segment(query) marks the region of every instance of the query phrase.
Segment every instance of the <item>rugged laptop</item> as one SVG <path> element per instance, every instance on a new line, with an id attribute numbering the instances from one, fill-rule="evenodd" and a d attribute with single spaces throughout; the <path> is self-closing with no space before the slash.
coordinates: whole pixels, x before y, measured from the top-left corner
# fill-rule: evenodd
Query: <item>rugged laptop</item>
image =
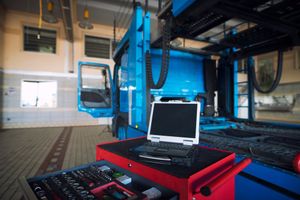
<path id="1" fill-rule="evenodd" d="M 145 158 L 156 160 L 171 161 L 172 157 L 180 158 L 191 157 L 193 152 L 193 145 L 197 145 L 199 142 L 199 133 L 200 111 L 200 102 L 154 102 L 152 106 L 147 137 L 148 141 L 144 144 L 134 149 L 135 152 L 138 152 L 140 157 Z"/>

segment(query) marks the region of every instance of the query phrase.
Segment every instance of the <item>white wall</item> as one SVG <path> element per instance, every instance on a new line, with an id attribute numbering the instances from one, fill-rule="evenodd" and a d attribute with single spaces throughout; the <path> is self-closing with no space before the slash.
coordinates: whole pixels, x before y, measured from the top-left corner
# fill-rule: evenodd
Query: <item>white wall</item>
<path id="1" fill-rule="evenodd" d="M 0 9 L 0 24 L 1 26 L 1 19 L 5 19 L 3 25 L 3 43 L 1 40 L 2 29 L 0 25 L 0 73 L 2 82 L 0 89 L 1 94 L 0 127 L 5 128 L 35 127 L 50 126 L 87 125 L 105 124 L 112 122 L 109 118 L 101 119 L 95 119 L 86 113 L 81 113 L 77 111 L 77 67 L 78 61 L 88 61 L 109 64 L 112 70 L 114 63 L 112 59 L 107 59 L 89 58 L 84 55 L 84 35 L 86 34 L 101 37 L 112 38 L 112 27 L 98 25 L 94 25 L 94 30 L 81 30 L 75 21 L 73 25 L 74 29 L 74 57 L 72 54 L 71 43 L 66 40 L 62 20 L 57 24 L 48 24 L 43 22 L 42 28 L 57 30 L 57 45 L 56 54 L 23 51 L 23 26 L 26 25 L 37 27 L 38 20 L 38 16 L 36 15 L 10 10 L 3 12 Z M 58 84 L 58 104 L 57 108 L 20 108 L 21 80 L 56 80 Z M 74 69 L 74 74 L 67 73 L 70 69 Z M 1 65 L 1 58 L 3 57 L 2 61 L 3 65 Z"/>
<path id="2" fill-rule="evenodd" d="M 77 77 L 74 75 L 61 74 L 45 73 L 37 73 L 33 74 L 29 72 L 6 71 L 4 74 L 3 96 L 2 121 L 2 128 L 11 128 L 34 127 L 63 126 L 77 126 L 88 125 L 107 124 L 111 123 L 111 120 L 107 118 L 99 120 L 92 117 L 86 113 L 80 112 L 77 111 Z M 25 108 L 20 106 L 21 92 L 21 80 L 53 80 L 57 81 L 57 107 L 53 108 Z"/>
<path id="3" fill-rule="evenodd" d="M 4 58 L 3 68 L 16 70 L 58 72 L 66 73 L 66 66 L 69 62 L 74 64 L 74 69 L 76 69 L 78 61 L 89 61 L 109 64 L 112 68 L 114 64 L 112 59 L 89 58 L 84 55 L 84 36 L 85 34 L 112 39 L 112 27 L 94 24 L 94 30 L 83 30 L 79 28 L 77 22 L 73 23 L 74 33 L 74 55 L 73 62 L 71 62 L 72 57 L 70 57 L 70 43 L 65 38 L 63 23 L 61 20 L 56 24 L 43 23 L 42 28 L 57 30 L 57 50 L 56 54 L 33 52 L 23 51 L 23 26 L 26 25 L 37 27 L 38 17 L 39 16 L 31 14 L 9 10 L 5 12 L 4 31 L 4 42 L 3 44 L 4 50 L 3 54 Z"/>

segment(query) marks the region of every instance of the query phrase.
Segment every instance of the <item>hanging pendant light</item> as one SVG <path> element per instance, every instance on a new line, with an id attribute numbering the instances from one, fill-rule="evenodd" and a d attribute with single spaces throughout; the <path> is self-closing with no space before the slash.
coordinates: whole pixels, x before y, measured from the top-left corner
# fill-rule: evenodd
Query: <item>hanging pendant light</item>
<path id="1" fill-rule="evenodd" d="M 54 8 L 54 3 L 50 0 L 48 1 L 47 2 L 47 12 L 45 14 L 44 13 L 42 17 L 43 21 L 47 22 L 48 23 L 57 23 L 58 21 L 58 19 L 54 16 L 53 12 Z"/>
<path id="2" fill-rule="evenodd" d="M 82 19 L 79 23 L 79 27 L 83 29 L 93 29 L 93 25 L 92 24 L 89 20 L 90 15 L 89 11 L 87 7 L 87 1 L 86 3 L 83 14 L 83 21 Z"/>

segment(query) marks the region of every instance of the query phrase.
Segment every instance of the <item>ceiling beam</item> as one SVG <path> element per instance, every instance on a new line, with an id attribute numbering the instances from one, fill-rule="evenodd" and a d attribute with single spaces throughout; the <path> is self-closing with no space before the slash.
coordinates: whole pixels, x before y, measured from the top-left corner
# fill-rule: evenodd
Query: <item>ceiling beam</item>
<path id="1" fill-rule="evenodd" d="M 284 33 L 285 32 L 294 34 L 299 32 L 299 26 L 295 28 L 295 25 L 277 18 L 267 15 L 262 12 L 253 11 L 253 10 L 248 8 L 236 5 L 228 1 L 226 1 L 221 5 L 213 8 L 213 10 L 217 12 L 225 15 L 231 17 L 239 18 L 248 21 L 261 25 L 265 27 L 268 27 L 274 30 L 277 30 Z"/>

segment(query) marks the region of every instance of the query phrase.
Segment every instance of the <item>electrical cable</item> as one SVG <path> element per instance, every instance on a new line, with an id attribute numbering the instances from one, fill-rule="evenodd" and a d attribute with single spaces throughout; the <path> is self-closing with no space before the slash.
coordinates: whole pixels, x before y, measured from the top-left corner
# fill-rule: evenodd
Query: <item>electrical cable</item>
<path id="1" fill-rule="evenodd" d="M 38 28 L 41 29 L 42 25 L 42 7 L 43 9 L 42 4 L 42 0 L 39 1 L 40 5 L 39 13 L 40 15 L 39 14 Z"/>
<path id="2" fill-rule="evenodd" d="M 120 24 L 119 18 L 120 20 L 121 15 L 123 12 L 124 5 L 126 4 L 126 1 L 124 1 L 123 4 L 121 4 L 117 13 L 115 16 L 116 24 L 116 37 L 118 37 L 118 34 L 120 30 L 119 26 Z"/>
<path id="3" fill-rule="evenodd" d="M 122 4 L 121 3 L 117 12 L 116 19 L 120 17 L 121 11 L 126 3 L 127 3 L 127 1 L 123 1 Z"/>
<path id="4" fill-rule="evenodd" d="M 124 24 L 124 28 L 125 27 L 122 33 L 122 34 L 126 33 L 130 26 L 130 22 L 132 21 L 132 13 L 128 18 Z"/>
<path id="5" fill-rule="evenodd" d="M 145 56 L 146 62 L 147 87 L 154 89 L 160 89 L 164 84 L 166 80 L 168 73 L 170 57 L 170 52 L 171 26 L 171 18 L 168 18 L 165 22 L 164 27 L 163 25 L 162 45 L 162 60 L 160 74 L 159 78 L 156 84 L 155 84 L 153 79 L 152 68 L 151 55 L 149 51 L 147 51 Z"/>
<path id="6" fill-rule="evenodd" d="M 125 2 L 127 3 L 125 4 L 123 4 L 123 8 L 125 8 L 120 11 L 121 14 L 119 15 L 119 19 L 117 19 L 117 27 L 119 27 L 118 31 L 117 32 L 117 37 L 119 34 L 120 39 L 123 33 L 123 31 L 121 29 L 122 26 L 124 30 L 124 24 L 123 24 L 126 17 L 124 16 L 128 15 L 131 9 L 130 5 L 130 1 L 129 0 Z"/>
<path id="7" fill-rule="evenodd" d="M 120 34 L 122 38 L 127 31 L 128 29 L 128 22 L 130 22 L 130 17 L 127 18 L 126 16 L 127 19 L 126 19 L 123 24 L 123 28 L 124 29 L 120 30 Z"/>
<path id="8" fill-rule="evenodd" d="M 125 17 L 123 16 L 127 16 L 126 15 L 128 11 L 128 8 L 126 8 L 130 5 L 126 4 L 124 5 L 124 9 L 120 10 L 122 11 L 118 20 L 119 25 L 122 25 Z"/>
<path id="9" fill-rule="evenodd" d="M 128 30 L 128 26 L 132 20 L 131 21 L 133 14 L 133 9 L 132 11 L 130 7 L 128 14 L 127 12 L 127 15 L 126 20 L 124 22 L 124 28 L 125 26 Z"/>
<path id="10" fill-rule="evenodd" d="M 126 16 L 124 16 L 124 20 L 122 24 L 123 25 L 123 29 L 121 31 L 121 36 L 123 37 L 126 32 L 127 32 L 128 28 L 129 24 L 130 26 L 131 17 L 130 13 L 131 9 L 129 9 L 127 13 L 126 11 Z"/>
<path id="11" fill-rule="evenodd" d="M 126 9 L 127 3 L 129 2 L 125 1 L 124 2 L 121 6 L 120 4 L 120 8 L 117 14 L 116 13 L 116 17 L 117 25 L 120 25 L 120 22 L 124 13 Z"/>
<path id="12" fill-rule="evenodd" d="M 266 94 L 267 93 L 273 92 L 277 87 L 278 86 L 282 76 L 283 60 L 283 51 L 281 50 L 278 51 L 277 68 L 276 77 L 272 84 L 269 88 L 265 90 L 260 87 L 258 82 L 257 79 L 256 75 L 255 68 L 256 67 L 252 66 L 251 65 L 252 75 L 253 84 L 255 88 L 258 92 Z"/>

